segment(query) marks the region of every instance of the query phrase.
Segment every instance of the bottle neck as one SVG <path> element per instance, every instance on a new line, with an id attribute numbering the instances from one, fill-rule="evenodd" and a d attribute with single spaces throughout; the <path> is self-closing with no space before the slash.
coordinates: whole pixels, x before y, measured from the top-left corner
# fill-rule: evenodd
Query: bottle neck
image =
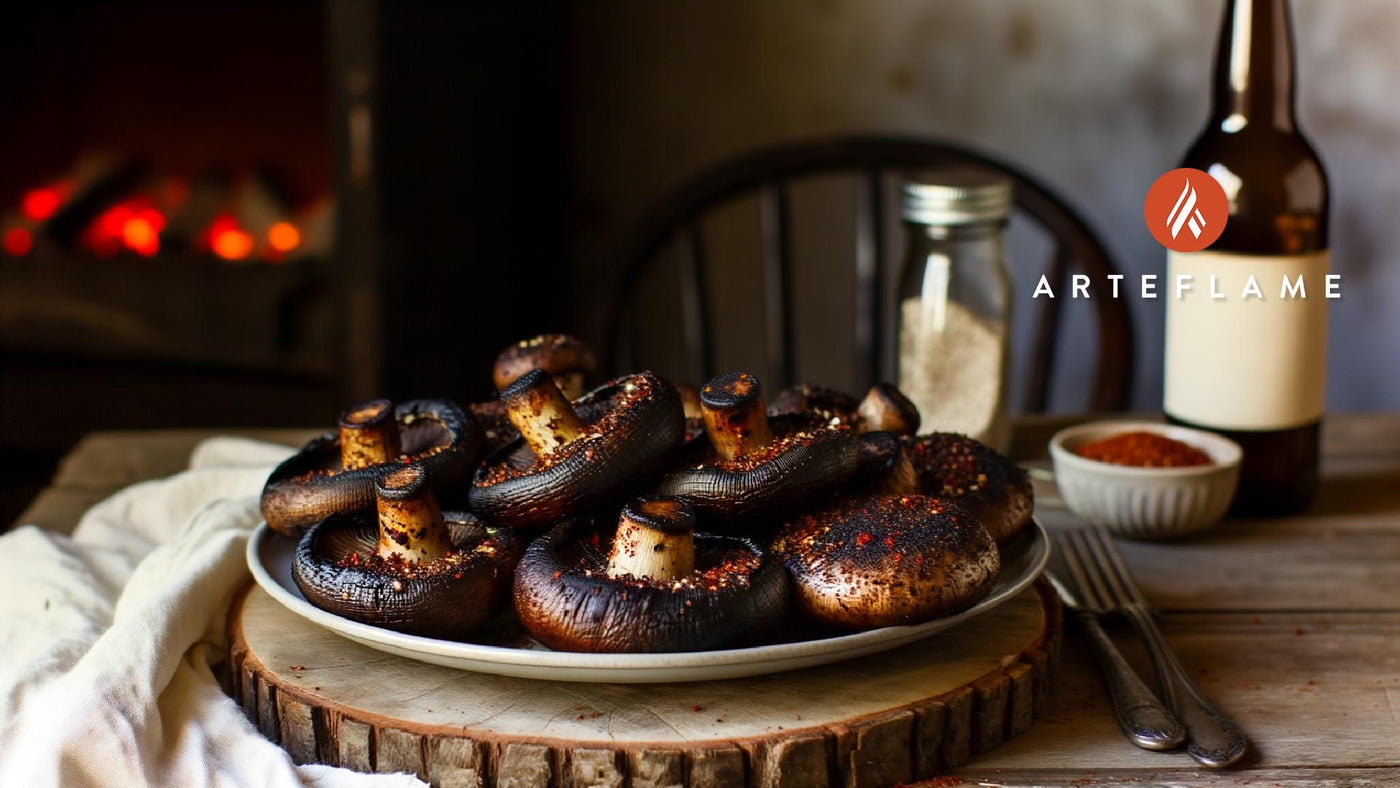
<path id="1" fill-rule="evenodd" d="M 1251 126 L 1286 131 L 1295 131 L 1294 101 L 1295 95 L 1293 39 L 1288 0 L 1228 0 L 1225 7 L 1215 65 L 1212 119 L 1223 132 L 1234 133 Z"/>

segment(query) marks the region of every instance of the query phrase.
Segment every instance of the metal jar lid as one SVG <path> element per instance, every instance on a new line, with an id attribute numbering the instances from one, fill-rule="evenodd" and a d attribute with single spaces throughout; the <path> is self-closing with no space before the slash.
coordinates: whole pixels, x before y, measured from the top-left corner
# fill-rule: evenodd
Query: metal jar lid
<path id="1" fill-rule="evenodd" d="M 929 225 L 956 225 L 1003 221 L 1009 216 L 1012 208 L 1012 185 L 1009 180 L 993 172 L 969 168 L 960 168 L 919 173 L 903 183 L 903 216 L 906 221 Z"/>

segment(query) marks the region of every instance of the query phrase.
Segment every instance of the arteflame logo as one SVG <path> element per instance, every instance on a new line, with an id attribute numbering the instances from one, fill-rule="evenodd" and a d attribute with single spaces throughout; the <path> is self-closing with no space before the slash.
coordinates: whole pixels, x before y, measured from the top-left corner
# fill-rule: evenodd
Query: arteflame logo
<path id="1" fill-rule="evenodd" d="M 1195 252 L 1206 248 L 1220 236 L 1228 219 L 1228 200 L 1221 185 L 1207 173 L 1191 168 L 1178 168 L 1170 171 L 1159 177 L 1148 191 L 1144 206 L 1145 221 L 1153 237 L 1166 248 L 1179 252 Z"/>
<path id="2" fill-rule="evenodd" d="M 1198 240 L 1206 223 L 1204 218 L 1196 207 L 1197 199 L 1197 193 L 1187 178 L 1183 190 L 1167 219 L 1170 226 L 1171 236 L 1174 240 L 1178 236 L 1183 224 L 1188 222 L 1189 216 L 1189 229 Z"/>

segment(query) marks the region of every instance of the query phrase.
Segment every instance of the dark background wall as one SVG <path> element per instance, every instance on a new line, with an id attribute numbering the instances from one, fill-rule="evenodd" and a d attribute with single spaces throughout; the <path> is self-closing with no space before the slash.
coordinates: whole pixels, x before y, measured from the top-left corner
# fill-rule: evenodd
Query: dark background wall
<path id="1" fill-rule="evenodd" d="M 564 27 L 562 15 L 546 6 L 528 9 L 518 4 L 382 4 L 378 23 L 377 182 L 381 234 L 380 268 L 384 286 L 384 392 L 397 397 L 439 394 L 478 400 L 492 396 L 489 367 L 499 349 L 531 333 L 571 330 L 565 211 L 567 200 Z"/>

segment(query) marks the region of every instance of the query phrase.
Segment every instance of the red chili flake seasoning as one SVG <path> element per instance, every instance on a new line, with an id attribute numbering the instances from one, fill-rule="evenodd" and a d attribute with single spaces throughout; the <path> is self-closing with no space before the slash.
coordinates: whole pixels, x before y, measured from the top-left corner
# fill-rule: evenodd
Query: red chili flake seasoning
<path id="1" fill-rule="evenodd" d="M 873 539 L 873 536 L 869 533 L 863 532 L 858 534 L 855 540 L 858 546 L 864 546 L 870 543 Z"/>
<path id="2" fill-rule="evenodd" d="M 1149 431 L 1133 431 L 1115 435 L 1079 446 L 1074 450 L 1077 455 L 1092 460 L 1117 465 L 1140 467 L 1187 467 L 1213 464 L 1211 458 L 1204 452 L 1188 444 Z"/>

